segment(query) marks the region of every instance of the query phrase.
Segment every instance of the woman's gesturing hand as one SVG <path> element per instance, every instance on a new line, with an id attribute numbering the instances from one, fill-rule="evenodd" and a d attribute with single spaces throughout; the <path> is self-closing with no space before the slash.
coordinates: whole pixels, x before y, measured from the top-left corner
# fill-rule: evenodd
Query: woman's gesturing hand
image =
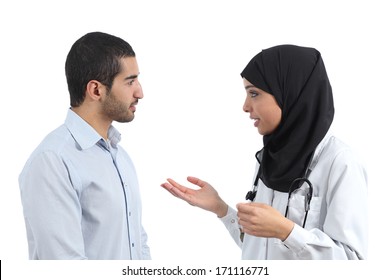
<path id="1" fill-rule="evenodd" d="M 222 200 L 215 189 L 208 183 L 198 178 L 189 176 L 187 178 L 188 182 L 198 186 L 200 189 L 192 189 L 184 186 L 169 178 L 165 183 L 160 185 L 167 190 L 173 195 L 187 202 L 191 205 L 196 206 L 205 210 L 210 211 L 214 213 L 219 217 L 224 217 L 227 213 L 228 207 L 226 203 Z"/>

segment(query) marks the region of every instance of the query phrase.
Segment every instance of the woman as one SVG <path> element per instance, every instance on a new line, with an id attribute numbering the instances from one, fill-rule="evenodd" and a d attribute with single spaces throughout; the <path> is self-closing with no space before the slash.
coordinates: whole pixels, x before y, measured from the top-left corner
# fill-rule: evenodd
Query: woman
<path id="1" fill-rule="evenodd" d="M 316 49 L 289 45 L 282 45 L 263 50 L 250 61 L 241 74 L 247 95 L 243 108 L 254 121 L 254 125 L 263 137 L 263 149 L 256 154 L 257 161 L 256 174 L 253 188 L 246 197 L 253 202 L 237 204 L 237 211 L 225 203 L 211 185 L 195 177 L 188 177 L 188 181 L 200 187 L 196 190 L 181 185 L 171 179 L 161 185 L 169 192 L 193 205 L 215 213 L 226 226 L 234 240 L 242 249 L 242 259 L 363 259 L 367 257 L 367 235 L 368 231 L 367 202 L 367 182 L 365 170 L 349 147 L 329 133 L 334 114 L 332 91 L 320 53 Z"/>

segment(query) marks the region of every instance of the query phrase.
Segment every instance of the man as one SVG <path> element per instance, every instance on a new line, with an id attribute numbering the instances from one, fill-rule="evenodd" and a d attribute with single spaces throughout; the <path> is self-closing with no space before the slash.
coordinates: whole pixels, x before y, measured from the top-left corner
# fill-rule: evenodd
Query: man
<path id="1" fill-rule="evenodd" d="M 129 122 L 133 120 L 138 100 L 143 98 L 143 92 L 138 79 L 139 71 L 135 54 L 131 46 L 120 38 L 100 32 L 93 32 L 85 35 L 74 43 L 67 57 L 65 68 L 71 105 L 64 124 L 49 134 L 30 156 L 19 178 L 20 189 L 26 225 L 30 259 L 150 259 L 150 252 L 147 243 L 147 235 L 141 223 L 141 202 L 136 172 L 129 156 L 119 144 L 120 134 L 112 125 L 112 121 Z"/>

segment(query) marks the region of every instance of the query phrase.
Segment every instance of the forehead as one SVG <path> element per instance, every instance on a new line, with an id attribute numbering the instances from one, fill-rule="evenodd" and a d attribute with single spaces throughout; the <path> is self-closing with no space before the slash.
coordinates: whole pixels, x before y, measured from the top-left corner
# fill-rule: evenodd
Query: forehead
<path id="1" fill-rule="evenodd" d="M 121 70 L 118 76 L 125 76 L 138 75 L 139 73 L 138 63 L 137 62 L 136 57 L 123 57 L 125 58 L 121 58 L 120 63 L 121 61 Z"/>
<path id="2" fill-rule="evenodd" d="M 243 79 L 244 87 L 246 91 L 252 90 L 250 91 L 255 90 L 257 92 L 264 93 L 269 95 L 273 95 L 272 94 L 257 87 L 244 78 Z"/>
<path id="3" fill-rule="evenodd" d="M 243 82 L 245 89 L 247 89 L 255 87 L 254 85 L 249 82 L 249 81 L 244 78 L 243 77 Z"/>

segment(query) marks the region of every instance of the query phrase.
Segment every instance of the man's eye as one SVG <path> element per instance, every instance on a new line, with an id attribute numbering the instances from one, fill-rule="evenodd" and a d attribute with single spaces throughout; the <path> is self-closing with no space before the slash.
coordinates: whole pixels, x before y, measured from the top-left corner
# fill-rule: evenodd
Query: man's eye
<path id="1" fill-rule="evenodd" d="M 133 84 L 135 80 L 131 80 L 127 83 L 130 85 L 132 85 Z"/>

